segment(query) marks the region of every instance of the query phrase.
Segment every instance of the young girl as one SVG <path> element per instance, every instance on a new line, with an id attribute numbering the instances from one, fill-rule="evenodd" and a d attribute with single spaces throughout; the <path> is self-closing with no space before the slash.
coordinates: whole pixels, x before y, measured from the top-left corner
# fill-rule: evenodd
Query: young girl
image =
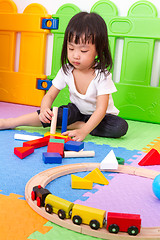
<path id="1" fill-rule="evenodd" d="M 111 74 L 108 70 L 110 70 L 112 66 L 112 60 L 109 48 L 107 29 L 105 22 L 98 14 L 94 13 L 80 12 L 71 19 L 66 29 L 64 39 L 61 58 L 62 67 L 55 78 L 52 82 L 53 84 L 42 100 L 40 111 L 24 115 L 16 118 L 4 119 L 0 119 L 0 129 L 14 128 L 18 126 L 49 126 L 53 115 L 51 109 L 51 107 L 54 101 L 61 89 L 68 85 L 71 103 L 67 105 L 59 107 L 58 111 L 57 126 L 61 126 L 63 107 L 68 107 L 68 131 L 62 134 L 72 137 L 77 141 L 82 141 L 89 134 L 96 136 L 117 138 L 126 134 L 128 127 L 127 121 L 117 116 L 119 112 L 117 108 L 114 105 L 111 93 L 116 92 L 116 90 Z"/>

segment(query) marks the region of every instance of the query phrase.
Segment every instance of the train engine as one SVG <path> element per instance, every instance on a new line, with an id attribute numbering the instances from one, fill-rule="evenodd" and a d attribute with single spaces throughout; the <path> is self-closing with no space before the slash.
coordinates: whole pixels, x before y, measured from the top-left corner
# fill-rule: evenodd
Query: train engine
<path id="1" fill-rule="evenodd" d="M 34 186 L 32 191 L 31 194 L 31 199 L 34 200 L 32 201 L 37 200 L 37 206 L 40 207 L 44 206 L 45 204 L 45 199 L 48 194 L 51 194 L 50 191 L 44 188 L 40 185 L 36 186 Z"/>

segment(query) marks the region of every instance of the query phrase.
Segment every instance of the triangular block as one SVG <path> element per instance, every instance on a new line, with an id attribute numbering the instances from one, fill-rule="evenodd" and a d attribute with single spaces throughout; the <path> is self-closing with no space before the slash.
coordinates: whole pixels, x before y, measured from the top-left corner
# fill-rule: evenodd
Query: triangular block
<path id="1" fill-rule="evenodd" d="M 141 166 L 157 165 L 160 165 L 160 156 L 159 152 L 155 149 L 151 149 L 143 158 L 138 164 Z"/>
<path id="2" fill-rule="evenodd" d="M 100 164 L 100 169 L 118 169 L 118 162 L 116 157 L 112 149 L 108 154 L 103 160 Z"/>
<path id="3" fill-rule="evenodd" d="M 92 181 L 94 183 L 102 184 L 104 185 L 108 185 L 109 183 L 109 182 L 98 168 L 95 168 L 94 170 L 84 177 L 84 179 L 86 179 Z"/>
<path id="4" fill-rule="evenodd" d="M 92 189 L 93 183 L 93 182 L 77 176 L 72 174 L 71 177 L 71 184 L 72 188 L 81 189 Z"/>
<path id="5" fill-rule="evenodd" d="M 22 159 L 34 152 L 34 147 L 15 147 L 14 150 L 14 154 L 20 158 Z"/>

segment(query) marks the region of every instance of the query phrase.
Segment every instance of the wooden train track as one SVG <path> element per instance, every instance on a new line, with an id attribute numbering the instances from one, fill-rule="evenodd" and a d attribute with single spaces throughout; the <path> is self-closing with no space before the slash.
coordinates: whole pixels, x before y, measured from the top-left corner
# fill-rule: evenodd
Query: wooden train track
<path id="1" fill-rule="evenodd" d="M 26 185 L 25 192 L 25 196 L 26 200 L 33 210 L 48 220 L 52 222 L 61 226 L 80 233 L 100 238 L 111 240 L 125 240 L 133 238 L 139 240 L 143 239 L 144 240 L 160 239 L 160 227 L 141 228 L 141 232 L 136 236 L 131 236 L 126 233 L 122 233 L 114 234 L 110 233 L 104 228 L 96 230 L 92 230 L 88 225 L 74 225 L 70 219 L 61 220 L 56 214 L 50 214 L 45 211 L 44 207 L 40 208 L 36 205 L 36 201 L 32 201 L 31 197 L 31 193 L 34 186 L 39 185 L 45 188 L 46 185 L 53 180 L 59 177 L 76 172 L 91 171 L 96 168 L 100 167 L 100 163 L 80 163 L 74 164 L 64 165 L 52 168 L 44 171 L 36 175 L 30 179 Z M 134 175 L 154 179 L 160 172 L 155 171 L 151 170 L 124 165 L 119 165 L 118 170 L 112 170 L 112 172 L 116 172 Z M 111 170 L 105 170 L 109 172 Z"/>

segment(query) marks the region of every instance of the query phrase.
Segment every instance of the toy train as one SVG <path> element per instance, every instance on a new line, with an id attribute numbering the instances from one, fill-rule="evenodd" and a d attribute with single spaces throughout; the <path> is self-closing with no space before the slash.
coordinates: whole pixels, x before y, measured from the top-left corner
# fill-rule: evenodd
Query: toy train
<path id="1" fill-rule="evenodd" d="M 141 219 L 139 214 L 132 214 L 120 213 L 108 212 L 106 220 L 106 211 L 99 209 L 72 203 L 72 202 L 66 200 L 51 194 L 50 191 L 38 185 L 38 186 L 33 187 L 31 194 L 32 201 L 37 200 L 37 207 L 45 207 L 45 211 L 50 214 L 54 213 L 58 215 L 60 219 L 71 218 L 74 224 L 80 225 L 81 223 L 89 225 L 92 229 L 96 230 L 103 227 L 107 221 L 106 229 L 111 233 L 126 232 L 130 235 L 136 236 L 140 232 L 141 224 Z"/>

